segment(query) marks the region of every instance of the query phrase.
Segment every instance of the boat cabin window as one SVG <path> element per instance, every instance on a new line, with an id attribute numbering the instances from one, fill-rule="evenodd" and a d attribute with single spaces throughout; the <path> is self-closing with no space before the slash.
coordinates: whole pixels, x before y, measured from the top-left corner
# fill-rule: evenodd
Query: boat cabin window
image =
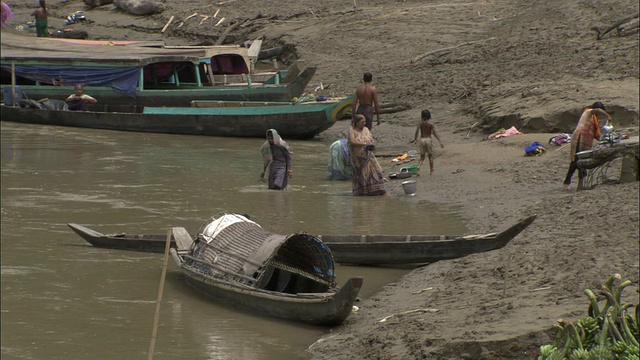
<path id="1" fill-rule="evenodd" d="M 240 55 L 236 54 L 223 54 L 214 56 L 210 58 L 211 69 L 212 75 L 245 74 L 249 72 L 249 70 L 244 58 Z"/>
<path id="2" fill-rule="evenodd" d="M 175 86 L 182 86 L 188 84 L 196 85 L 198 82 L 196 75 L 196 69 L 194 64 L 190 62 L 160 62 L 147 65 L 143 68 L 144 78 L 144 84 L 145 88 L 149 88 Z"/>
<path id="3" fill-rule="evenodd" d="M 210 82 L 208 78 L 209 68 L 207 63 L 205 63 L 201 62 L 199 65 L 199 72 L 201 83 L 206 84 L 210 84 Z"/>

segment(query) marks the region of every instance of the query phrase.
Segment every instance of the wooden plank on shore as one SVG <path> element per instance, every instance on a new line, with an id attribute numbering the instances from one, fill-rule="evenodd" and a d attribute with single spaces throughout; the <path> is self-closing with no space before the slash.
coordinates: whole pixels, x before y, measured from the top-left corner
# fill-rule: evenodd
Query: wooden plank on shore
<path id="1" fill-rule="evenodd" d="M 174 19 L 175 17 L 173 14 L 164 26 L 161 31 L 163 33 L 171 23 Z"/>

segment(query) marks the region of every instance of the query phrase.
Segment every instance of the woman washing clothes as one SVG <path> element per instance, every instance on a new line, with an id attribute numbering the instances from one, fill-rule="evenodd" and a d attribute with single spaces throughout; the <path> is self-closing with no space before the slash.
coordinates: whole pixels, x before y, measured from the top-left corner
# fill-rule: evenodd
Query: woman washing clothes
<path id="1" fill-rule="evenodd" d="M 572 191 L 571 184 L 572 177 L 575 171 L 579 170 L 579 181 L 578 190 L 582 190 L 583 186 L 582 182 L 586 171 L 582 169 L 578 169 L 577 162 L 577 158 L 576 154 L 583 151 L 592 149 L 594 140 L 599 140 L 602 135 L 597 115 L 607 116 L 609 123 L 612 117 L 605 111 L 605 105 L 601 102 L 597 100 L 591 107 L 584 109 L 576 127 L 571 137 L 570 164 L 567 174 L 563 183 L 565 190 Z"/>
<path id="2" fill-rule="evenodd" d="M 288 179 L 292 177 L 292 162 L 293 154 L 290 147 L 287 144 L 279 135 L 275 129 L 269 129 L 266 134 L 267 140 L 262 146 L 260 150 L 264 161 L 264 167 L 259 180 L 263 180 L 268 166 L 269 170 L 268 183 L 268 188 L 280 190 L 286 188 L 288 184 Z"/>
<path id="3" fill-rule="evenodd" d="M 373 138 L 369 129 L 365 127 L 366 121 L 365 116 L 359 114 L 355 116 L 353 126 L 349 134 L 349 145 L 350 161 L 353 168 L 353 195 L 362 196 L 385 195 L 386 191 L 384 185 L 384 175 L 381 167 L 372 151 L 373 145 Z"/>
<path id="4" fill-rule="evenodd" d="M 327 171 L 327 179 L 332 180 L 346 180 L 352 178 L 352 170 L 349 158 L 348 139 L 340 139 L 331 144 L 329 153 Z"/>

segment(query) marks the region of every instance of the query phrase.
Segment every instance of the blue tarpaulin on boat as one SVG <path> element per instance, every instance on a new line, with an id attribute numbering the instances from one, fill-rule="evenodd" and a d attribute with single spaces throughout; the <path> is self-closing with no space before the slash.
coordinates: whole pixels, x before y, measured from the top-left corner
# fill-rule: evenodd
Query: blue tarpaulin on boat
<path id="1" fill-rule="evenodd" d="M 140 67 L 115 67 L 111 68 L 99 67 L 77 67 L 42 65 L 19 65 L 15 64 L 15 75 L 39 82 L 52 84 L 55 81 L 59 81 L 65 85 L 73 85 L 80 84 L 84 86 L 102 86 L 109 87 L 118 92 L 135 98 L 136 88 L 138 86 L 140 75 Z M 3 70 L 11 72 L 11 66 L 2 66 Z"/>

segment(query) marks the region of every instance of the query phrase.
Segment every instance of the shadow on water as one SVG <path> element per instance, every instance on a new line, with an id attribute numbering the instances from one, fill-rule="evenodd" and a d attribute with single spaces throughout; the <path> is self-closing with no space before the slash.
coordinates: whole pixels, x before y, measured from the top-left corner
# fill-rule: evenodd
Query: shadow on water
<path id="1" fill-rule="evenodd" d="M 350 182 L 331 182 L 324 179 L 329 144 L 319 140 L 290 142 L 294 152 L 294 176 L 287 191 L 270 191 L 257 179 L 262 166 L 259 150 L 263 140 L 132 133 L 2 123 L 1 139 L 2 289 L 2 359 L 85 359 L 140 358 L 146 356 L 151 334 L 162 261 L 162 255 L 92 248 L 65 226 L 68 222 L 80 223 L 102 232 L 163 233 L 171 226 L 181 226 L 193 233 L 210 216 L 223 211 L 245 213 L 265 228 L 280 234 L 304 231 L 314 234 L 433 234 L 464 233 L 464 225 L 454 209 L 392 197 L 360 198 L 351 196 Z M 325 333 L 328 329 L 264 318 L 219 305 L 186 285 L 175 264 L 170 263 L 165 286 L 155 354 L 155 359 L 261 359 L 306 358 L 305 349 Z M 411 269 L 337 266 L 339 284 L 355 274 L 366 277 L 360 298 L 366 299 L 388 283 L 396 281 Z"/>

